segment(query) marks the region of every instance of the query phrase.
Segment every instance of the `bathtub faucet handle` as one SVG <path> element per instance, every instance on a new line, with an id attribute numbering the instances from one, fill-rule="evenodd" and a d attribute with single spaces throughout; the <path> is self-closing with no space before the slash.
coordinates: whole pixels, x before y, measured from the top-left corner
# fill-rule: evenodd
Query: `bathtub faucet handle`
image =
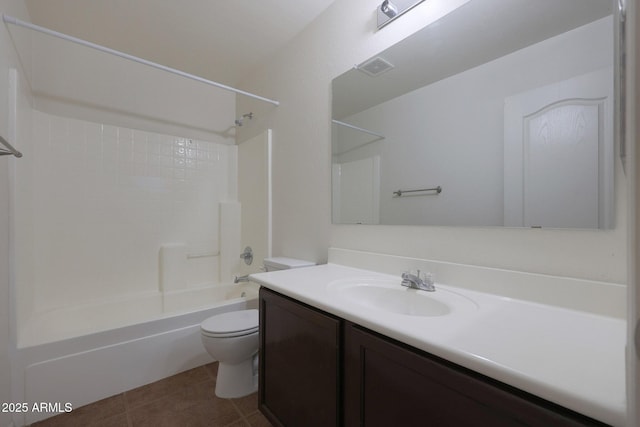
<path id="1" fill-rule="evenodd" d="M 251 265 L 251 264 L 253 260 L 253 252 L 251 246 L 246 246 L 243 252 L 243 253 L 240 254 L 240 258 L 243 259 L 246 265 Z"/>

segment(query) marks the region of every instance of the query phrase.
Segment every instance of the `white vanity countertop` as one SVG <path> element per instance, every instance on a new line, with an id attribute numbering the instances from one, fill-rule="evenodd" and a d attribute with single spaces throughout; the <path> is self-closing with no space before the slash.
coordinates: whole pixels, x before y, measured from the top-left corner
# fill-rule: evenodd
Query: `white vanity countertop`
<path id="1" fill-rule="evenodd" d="M 437 289 L 462 295 L 476 303 L 477 307 L 452 312 L 446 316 L 426 317 L 401 315 L 366 307 L 337 296 L 329 284 L 347 279 L 396 280 L 400 288 L 400 277 L 333 264 L 311 267 L 250 275 L 251 280 L 273 290 L 435 355 L 611 425 L 624 427 L 626 417 L 625 366 L 626 323 L 622 320 L 447 286 L 436 282 Z"/>

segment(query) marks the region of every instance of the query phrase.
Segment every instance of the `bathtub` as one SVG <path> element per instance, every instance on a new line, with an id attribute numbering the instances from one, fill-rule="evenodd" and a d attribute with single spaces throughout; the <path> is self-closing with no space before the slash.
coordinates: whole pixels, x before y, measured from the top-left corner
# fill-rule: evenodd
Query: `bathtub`
<path id="1" fill-rule="evenodd" d="M 213 361 L 201 344 L 199 325 L 206 318 L 216 314 L 242 309 L 257 308 L 257 285 L 249 283 L 240 285 L 228 285 L 194 289 L 187 293 L 166 294 L 161 296 L 161 301 L 155 301 L 151 298 L 141 298 L 126 302 L 110 301 L 53 313 L 33 321 L 31 330 L 26 330 L 12 358 L 13 402 L 25 402 L 31 407 L 35 404 L 45 403 L 54 408 L 54 412 L 31 412 L 15 414 L 14 423 L 20 427 L 58 414 L 55 408 L 64 408 L 68 404 L 75 408 Z M 46 329 L 46 333 L 36 334 L 37 325 Z M 45 335 L 48 341 L 37 343 Z M 201 306 L 193 309 L 197 300 Z M 207 301 L 207 305 L 202 307 L 202 301 Z M 157 311 L 159 303 L 162 309 Z"/>

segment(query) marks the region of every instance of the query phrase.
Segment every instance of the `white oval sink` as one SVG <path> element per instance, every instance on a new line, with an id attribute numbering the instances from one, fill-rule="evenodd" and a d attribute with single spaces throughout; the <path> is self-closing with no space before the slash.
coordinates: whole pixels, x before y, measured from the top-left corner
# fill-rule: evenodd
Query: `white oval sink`
<path id="1" fill-rule="evenodd" d="M 335 281 L 329 284 L 328 289 L 337 296 L 364 307 L 402 315 L 432 317 L 448 315 L 455 311 L 466 309 L 477 309 L 477 305 L 471 300 L 466 297 L 455 292 L 436 287 L 436 291 L 432 292 L 407 288 L 400 285 L 401 279 L 395 281 L 376 278 L 374 279 L 348 279 Z"/>

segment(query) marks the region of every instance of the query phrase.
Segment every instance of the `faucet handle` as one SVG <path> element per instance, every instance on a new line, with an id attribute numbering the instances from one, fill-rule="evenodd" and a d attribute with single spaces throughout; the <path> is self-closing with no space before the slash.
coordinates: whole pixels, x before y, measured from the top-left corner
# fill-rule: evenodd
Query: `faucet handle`
<path id="1" fill-rule="evenodd" d="M 243 253 L 240 254 L 240 258 L 243 259 L 246 265 L 251 265 L 251 264 L 253 260 L 253 252 L 251 246 L 246 246 L 243 252 Z"/>
<path id="2" fill-rule="evenodd" d="M 429 284 L 433 284 L 434 283 L 433 274 L 429 272 L 423 272 L 421 273 L 419 269 L 418 272 L 418 278 L 425 283 Z"/>
<path id="3" fill-rule="evenodd" d="M 428 272 L 422 272 L 418 269 L 416 274 L 409 272 L 405 272 L 401 273 L 402 281 L 401 285 L 406 287 L 431 291 L 435 290 L 433 274 Z"/>

